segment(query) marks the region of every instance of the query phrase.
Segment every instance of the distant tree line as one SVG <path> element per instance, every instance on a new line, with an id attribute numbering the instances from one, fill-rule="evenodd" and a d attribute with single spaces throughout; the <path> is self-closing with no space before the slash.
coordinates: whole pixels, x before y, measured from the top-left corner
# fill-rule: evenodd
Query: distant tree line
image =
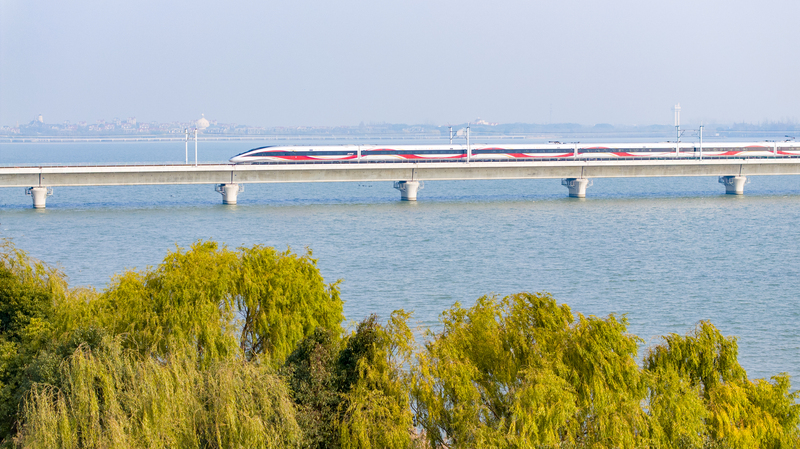
<path id="1" fill-rule="evenodd" d="M 417 342 L 406 311 L 396 311 L 384 322 L 372 314 L 347 331 L 337 282 L 325 283 L 310 252 L 300 255 L 256 245 L 235 250 L 203 240 L 186 249 L 176 248 L 156 268 L 118 273 L 104 291 L 69 287 L 62 272 L 35 260 L 6 241 L 0 249 L 0 439 L 4 448 L 229 448 L 233 447 L 368 448 L 797 448 L 800 444 L 800 409 L 786 373 L 764 380 L 750 380 L 737 360 L 737 339 L 723 336 L 711 323 L 701 322 L 687 335 L 667 335 L 640 360 L 636 353 L 643 340 L 627 332 L 626 318 L 583 316 L 545 293 L 521 293 L 501 298 L 484 295 L 471 308 L 456 304 L 441 314 L 441 331 L 426 330 L 423 343 Z"/>

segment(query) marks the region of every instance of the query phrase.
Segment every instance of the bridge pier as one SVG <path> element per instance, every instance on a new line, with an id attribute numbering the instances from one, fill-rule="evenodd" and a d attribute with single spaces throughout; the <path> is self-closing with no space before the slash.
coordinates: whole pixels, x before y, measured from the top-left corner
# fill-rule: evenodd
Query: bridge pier
<path id="1" fill-rule="evenodd" d="M 592 185 L 591 179 L 581 178 L 567 178 L 562 180 L 562 185 L 567 187 L 569 192 L 569 197 L 580 198 L 585 198 L 586 194 L 586 188 Z"/>
<path id="2" fill-rule="evenodd" d="M 748 179 L 744 176 L 720 176 L 718 181 L 725 185 L 726 190 L 726 194 L 742 195 L 744 186 Z"/>
<path id="3" fill-rule="evenodd" d="M 417 194 L 418 190 L 424 188 L 424 183 L 417 181 L 398 181 L 394 183 L 394 188 L 400 191 L 401 195 L 401 200 L 406 201 L 417 201 Z"/>
<path id="4" fill-rule="evenodd" d="M 37 186 L 39 187 L 30 187 L 25 190 L 26 195 L 30 195 L 32 197 L 33 207 L 37 209 L 44 209 L 46 204 L 46 198 L 53 195 L 53 190 L 49 187 Z"/>
<path id="5" fill-rule="evenodd" d="M 215 191 L 221 194 L 223 198 L 223 204 L 228 205 L 237 205 L 237 198 L 238 194 L 244 192 L 244 186 L 236 183 L 228 183 L 226 184 L 217 184 L 215 187 Z"/>

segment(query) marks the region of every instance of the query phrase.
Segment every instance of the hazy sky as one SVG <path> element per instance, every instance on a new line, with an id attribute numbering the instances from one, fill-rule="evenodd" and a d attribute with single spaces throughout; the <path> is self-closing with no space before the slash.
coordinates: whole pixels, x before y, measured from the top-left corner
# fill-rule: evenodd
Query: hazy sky
<path id="1" fill-rule="evenodd" d="M 797 0 L 709 1 L 701 0 L 645 1 L 552 0 L 548 1 L 443 1 L 439 0 L 371 1 L 266 1 L 241 2 L 0 0 L 0 125 L 28 122 L 40 112 L 47 123 L 135 117 L 142 121 L 191 120 L 204 113 L 208 119 L 254 125 L 356 125 L 361 122 L 457 124 L 480 117 L 489 121 L 538 123 L 559 122 L 630 124 L 672 124 L 672 105 L 681 103 L 683 122 L 797 120 L 800 114 L 800 4 Z"/>

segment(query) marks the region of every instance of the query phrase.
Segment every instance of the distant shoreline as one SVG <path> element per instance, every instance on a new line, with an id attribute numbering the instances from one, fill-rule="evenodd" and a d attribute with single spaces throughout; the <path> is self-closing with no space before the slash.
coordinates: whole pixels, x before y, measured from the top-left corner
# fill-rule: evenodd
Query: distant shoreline
<path id="1" fill-rule="evenodd" d="M 278 141 L 297 140 L 320 141 L 344 141 L 351 140 L 387 141 L 410 140 L 446 141 L 450 137 L 425 133 L 414 133 L 388 134 L 363 134 L 359 135 L 349 134 L 291 134 L 233 135 L 222 136 L 214 135 L 199 135 L 198 142 L 247 141 Z M 663 141 L 672 141 L 675 137 L 675 133 L 655 132 L 619 132 L 550 132 L 515 134 L 493 134 L 477 132 L 473 133 L 473 137 L 476 141 L 495 140 L 560 140 L 595 139 L 602 140 L 619 138 L 624 139 L 636 138 Z M 169 136 L 163 135 L 135 136 L 19 136 L 0 135 L 0 144 L 41 143 L 121 143 L 144 142 L 185 142 L 185 135 Z M 783 141 L 792 131 L 775 131 L 750 130 L 746 131 L 725 131 L 713 133 L 709 132 L 704 136 L 705 140 L 749 139 L 761 140 L 765 139 Z M 692 141 L 697 136 L 684 134 L 683 141 Z M 195 140 L 190 136 L 189 142 Z"/>
<path id="2" fill-rule="evenodd" d="M 426 135 L 400 135 L 388 134 L 386 135 L 270 135 L 246 136 L 227 136 L 223 137 L 209 136 L 198 136 L 198 141 L 204 142 L 217 141 L 235 141 L 294 140 L 399 140 L 403 139 L 412 140 L 447 140 L 447 137 Z M 0 143 L 73 143 L 102 142 L 106 143 L 117 142 L 185 142 L 185 137 L 165 137 L 153 136 L 131 137 L 114 136 L 100 137 L 62 137 L 40 136 L 0 136 Z M 553 135 L 508 135 L 504 136 L 491 136 L 497 139 L 541 139 L 553 137 Z M 188 142 L 193 142 L 195 138 L 191 137 Z"/>

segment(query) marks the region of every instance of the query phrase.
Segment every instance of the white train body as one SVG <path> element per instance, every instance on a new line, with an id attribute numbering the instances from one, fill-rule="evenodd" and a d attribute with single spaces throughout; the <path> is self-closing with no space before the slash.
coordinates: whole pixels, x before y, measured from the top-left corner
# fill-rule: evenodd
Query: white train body
<path id="1" fill-rule="evenodd" d="M 523 144 L 503 145 L 481 144 L 468 146 L 464 145 L 319 145 L 297 146 L 269 146 L 252 149 L 230 158 L 230 162 L 240 164 L 281 163 L 307 163 L 337 161 L 346 162 L 429 161 L 484 161 L 550 159 L 607 159 L 634 158 L 638 159 L 687 158 L 700 157 L 701 150 L 698 143 L 658 143 L 580 144 Z M 715 142 L 703 143 L 701 156 L 708 158 L 777 157 L 800 157 L 800 143 L 792 141 L 780 142 L 749 142 L 743 143 Z"/>

